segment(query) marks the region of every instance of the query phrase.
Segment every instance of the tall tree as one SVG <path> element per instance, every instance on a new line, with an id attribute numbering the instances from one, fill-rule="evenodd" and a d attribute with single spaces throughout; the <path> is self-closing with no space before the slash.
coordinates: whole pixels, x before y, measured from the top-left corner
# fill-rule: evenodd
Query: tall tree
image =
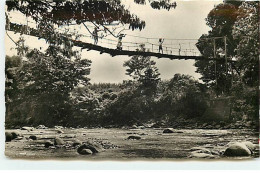
<path id="1" fill-rule="evenodd" d="M 228 68 L 226 70 L 225 57 L 226 52 L 228 59 L 232 59 L 236 53 L 235 48 L 237 44 L 237 40 L 233 40 L 232 29 L 234 24 L 239 14 L 238 7 L 242 2 L 232 2 L 228 1 L 220 4 L 216 6 L 211 10 L 206 19 L 207 25 L 212 29 L 206 34 L 202 35 L 196 45 L 199 50 L 204 57 L 211 59 L 217 58 L 217 61 L 213 60 L 209 61 L 197 60 L 195 64 L 197 68 L 197 72 L 201 73 L 202 76 L 201 79 L 208 84 L 213 87 L 215 87 L 215 90 L 218 95 L 224 92 L 228 93 L 231 86 L 231 73 L 234 68 L 237 70 L 233 64 L 227 64 Z M 225 36 L 226 38 L 226 43 L 225 40 Z M 225 71 L 228 70 L 228 73 Z"/>
<path id="2" fill-rule="evenodd" d="M 234 24 L 232 32 L 235 40 L 239 40 L 235 50 L 237 54 L 236 57 L 237 61 L 237 65 L 240 70 L 241 75 L 240 76 L 241 80 L 237 81 L 232 89 L 237 101 L 234 104 L 234 108 L 242 115 L 240 116 L 246 115 L 250 118 L 258 121 L 259 115 L 259 97 L 258 93 L 259 79 L 259 2 L 243 2 L 239 8 L 239 14 L 235 23 Z"/>

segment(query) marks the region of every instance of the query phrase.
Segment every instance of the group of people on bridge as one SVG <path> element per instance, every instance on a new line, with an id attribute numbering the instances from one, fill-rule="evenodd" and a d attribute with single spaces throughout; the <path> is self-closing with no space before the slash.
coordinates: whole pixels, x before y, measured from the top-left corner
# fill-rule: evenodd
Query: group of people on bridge
<path id="1" fill-rule="evenodd" d="M 93 30 L 92 35 L 94 40 L 94 44 L 97 45 L 99 36 L 98 37 L 98 32 L 101 31 L 98 27 L 95 27 L 94 32 Z M 118 37 L 118 41 L 116 49 L 118 50 L 122 50 L 122 40 L 124 36 L 125 38 L 126 34 L 120 34 L 116 37 Z M 161 51 L 163 55 L 163 45 L 164 39 L 160 38 L 159 39 L 158 43 L 159 47 L 159 54 Z"/>

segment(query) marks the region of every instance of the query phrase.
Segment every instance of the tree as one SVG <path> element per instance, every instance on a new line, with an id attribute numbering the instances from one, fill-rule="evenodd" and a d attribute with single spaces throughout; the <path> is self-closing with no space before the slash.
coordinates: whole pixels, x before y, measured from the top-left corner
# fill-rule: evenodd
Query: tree
<path id="1" fill-rule="evenodd" d="M 233 104 L 236 111 L 243 115 L 247 115 L 251 119 L 259 119 L 258 109 L 259 110 L 258 90 L 259 80 L 259 11 L 259 2 L 244 2 L 238 7 L 239 14 L 235 23 L 234 24 L 232 32 L 235 40 L 239 40 L 235 50 L 237 52 L 236 57 L 237 61 L 237 65 L 240 70 L 241 75 L 240 76 L 241 80 L 236 81 L 232 89 L 233 94 L 236 100 Z"/>
<path id="2" fill-rule="evenodd" d="M 25 0 L 21 1 L 17 0 L 10 0 L 6 2 L 8 12 L 14 10 L 19 11 L 28 17 L 30 17 L 37 22 L 37 28 L 45 31 L 49 29 L 50 25 L 54 24 L 58 26 L 76 24 L 83 24 L 89 32 L 89 30 L 85 22 L 91 23 L 92 24 L 104 32 L 104 36 L 105 35 L 111 34 L 117 38 L 120 31 L 116 34 L 108 26 L 112 25 L 113 27 L 118 26 L 119 29 L 120 26 L 129 25 L 128 28 L 133 30 L 138 29 L 142 30 L 145 26 L 145 22 L 140 19 L 135 15 L 130 13 L 130 11 L 123 5 L 122 5 L 120 0 L 77 0 L 73 1 L 67 0 L 59 0 L 39 1 Z M 165 9 L 169 10 L 176 7 L 176 2 L 171 2 L 171 0 L 149 0 L 151 7 L 155 9 Z M 135 3 L 140 4 L 145 4 L 145 0 L 134 0 Z"/>
<path id="3" fill-rule="evenodd" d="M 22 62 L 21 58 L 19 56 L 15 56 L 9 57 L 11 56 L 6 56 L 5 65 L 5 103 L 7 116 L 6 117 L 6 124 L 8 127 L 10 121 L 8 119 L 9 115 L 13 112 L 15 112 L 18 110 L 14 110 L 16 105 L 19 104 L 18 99 L 17 100 L 19 93 L 18 84 L 17 82 L 16 75 L 20 68 L 21 68 Z"/>
<path id="4" fill-rule="evenodd" d="M 233 27 L 232 33 L 235 40 L 238 40 L 238 44 L 237 44 L 235 49 L 236 53 L 237 65 L 239 67 L 244 83 L 251 87 L 258 86 L 258 80 L 259 68 L 258 64 L 259 58 L 259 28 L 258 23 L 259 15 L 258 9 L 259 7 L 258 2 L 244 2 L 239 6 L 237 19 Z"/>
<path id="5" fill-rule="evenodd" d="M 135 55 L 137 56 L 132 56 L 130 60 L 124 62 L 124 67 L 127 67 L 126 72 L 127 76 L 128 75 L 141 84 L 141 86 L 147 89 L 148 88 L 155 90 L 159 81 L 160 81 L 158 69 L 155 65 L 156 65 L 156 62 L 152 60 L 151 61 L 151 57 L 146 57 L 139 55 Z M 136 50 L 142 52 L 146 51 L 144 45 L 140 45 L 140 49 Z"/>
<path id="6" fill-rule="evenodd" d="M 207 93 L 206 95 L 205 87 L 192 77 L 188 75 L 179 74 L 175 74 L 173 78 L 169 81 L 164 84 L 165 85 L 164 90 L 160 98 L 158 106 L 162 109 L 157 113 L 159 114 L 167 114 L 171 116 L 168 118 L 173 118 L 177 116 L 183 115 L 187 117 L 188 118 L 192 118 L 202 116 L 207 106 L 206 105 Z"/>
<path id="7" fill-rule="evenodd" d="M 206 19 L 207 25 L 212 29 L 206 34 L 202 35 L 196 45 L 199 50 L 203 56 L 210 59 L 206 61 L 202 60 L 197 60 L 195 63 L 198 72 L 202 75 L 201 79 L 206 83 L 215 88 L 217 95 L 224 93 L 228 93 L 230 89 L 231 85 L 232 72 L 234 68 L 239 74 L 239 70 L 234 64 L 228 63 L 227 71 L 226 73 L 225 54 L 225 42 L 224 37 L 226 37 L 226 41 L 227 53 L 228 59 L 232 59 L 236 54 L 235 49 L 235 45 L 237 45 L 237 40 L 233 40 L 232 29 L 234 24 L 239 14 L 238 7 L 242 2 L 234 2 L 229 1 L 218 5 L 211 10 Z M 217 58 L 217 61 L 213 60 L 209 61 L 209 60 L 214 58 Z M 213 54 L 215 49 L 215 55 Z"/>
<path id="8" fill-rule="evenodd" d="M 211 86 L 215 86 L 215 90 L 217 94 L 225 93 L 225 95 L 230 95 L 234 98 L 232 103 L 233 105 L 234 111 L 238 112 L 238 117 L 242 117 L 243 115 L 247 115 L 252 118 L 258 117 L 258 81 L 259 67 L 258 63 L 259 59 L 259 32 L 258 30 L 259 2 L 254 2 L 227 1 L 215 7 L 209 14 L 207 18 L 207 24 L 213 29 L 206 35 L 202 35 L 197 44 L 197 46 L 202 55 L 210 59 L 214 57 L 214 37 L 221 37 L 226 36 L 227 40 L 227 53 L 229 61 L 232 59 L 236 61 L 228 64 L 228 74 L 225 73 L 225 62 L 223 58 L 224 43 L 222 38 L 215 39 L 216 55 L 215 57 L 219 59 L 218 61 L 196 61 L 195 66 L 197 67 L 197 71 L 202 74 L 202 80 Z"/>
<path id="9" fill-rule="evenodd" d="M 18 89 L 21 91 L 17 100 L 20 100 L 22 104 L 28 103 L 31 106 L 24 110 L 20 110 L 20 114 L 25 114 L 30 121 L 36 124 L 43 123 L 47 123 L 50 125 L 57 123 L 64 124 L 71 115 L 72 108 L 70 102 L 70 92 L 76 87 L 80 85 L 87 86 L 89 81 L 88 76 L 90 72 L 90 67 L 91 61 L 86 59 L 81 59 L 79 52 L 72 50 L 73 45 L 69 40 L 65 40 L 61 43 L 53 41 L 44 53 L 36 49 L 31 50 L 29 49 L 24 55 L 26 59 L 16 76 L 18 83 Z"/>

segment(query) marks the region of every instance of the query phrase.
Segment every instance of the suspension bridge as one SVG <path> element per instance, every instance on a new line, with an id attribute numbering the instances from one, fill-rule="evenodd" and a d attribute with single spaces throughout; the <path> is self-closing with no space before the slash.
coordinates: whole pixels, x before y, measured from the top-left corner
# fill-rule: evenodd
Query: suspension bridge
<path id="1" fill-rule="evenodd" d="M 111 55 L 112 57 L 121 55 L 132 56 L 136 55 L 145 56 L 151 56 L 159 58 L 167 58 L 172 60 L 176 59 L 181 60 L 207 60 L 224 61 L 228 62 L 233 61 L 226 58 L 218 58 L 214 57 L 210 59 L 204 57 L 199 55 L 199 51 L 191 48 L 190 41 L 197 41 L 197 39 L 165 39 L 163 46 L 163 53 L 159 53 L 159 49 L 158 38 L 151 38 L 138 36 L 127 34 L 127 37 L 138 37 L 139 42 L 122 41 L 122 50 L 116 49 L 117 44 L 119 40 L 106 38 L 107 37 L 98 36 L 99 40 L 98 44 L 92 44 L 93 36 L 85 24 L 86 29 L 89 31 L 89 34 L 80 34 L 80 39 L 72 39 L 62 36 L 64 40 L 70 40 L 75 46 L 79 47 L 83 50 L 87 50 L 88 51 L 92 50 L 100 52 L 100 54 L 106 53 Z M 43 34 L 37 29 L 28 26 L 28 21 L 27 25 L 23 24 L 13 23 L 10 22 L 6 28 L 6 30 L 12 31 L 16 33 L 21 33 L 32 36 L 45 39 Z M 145 45 L 146 51 L 138 51 L 139 45 Z M 182 48 L 182 44 L 188 44 L 190 48 Z M 177 41 L 177 43 L 173 43 L 173 41 Z M 223 37 L 213 39 L 218 39 Z"/>

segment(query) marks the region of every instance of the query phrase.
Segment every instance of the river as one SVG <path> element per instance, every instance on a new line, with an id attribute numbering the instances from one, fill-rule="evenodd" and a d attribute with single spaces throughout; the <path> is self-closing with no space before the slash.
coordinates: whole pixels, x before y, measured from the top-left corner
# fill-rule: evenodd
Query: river
<path id="1" fill-rule="evenodd" d="M 258 145 L 259 133 L 251 130 L 239 129 L 218 130 L 200 129 L 178 129 L 174 130 L 174 133 L 163 133 L 163 129 L 159 128 L 136 128 L 138 129 L 100 128 L 87 129 L 81 128 L 76 129 L 70 128 L 64 128 L 62 134 L 58 134 L 56 129 L 34 129 L 33 131 L 19 130 L 15 130 L 22 133 L 24 137 L 18 140 L 13 140 L 10 142 L 6 142 L 5 155 L 10 158 L 37 159 L 48 159 L 91 160 L 158 160 L 203 159 L 245 159 L 259 157 L 259 149 L 256 150 L 252 156 L 246 157 L 240 157 L 232 158 L 224 157 L 223 153 L 226 148 L 228 143 L 234 141 L 249 141 Z M 103 149 L 102 152 L 90 155 L 80 155 L 75 148 L 70 146 L 75 139 L 77 139 L 83 142 L 90 141 L 101 145 Z M 55 147 L 45 148 L 42 142 L 45 140 L 51 140 L 56 137 L 59 137 L 65 141 L 66 145 L 62 147 Z M 191 153 L 198 149 L 210 151 L 211 155 L 203 155 L 195 156 Z M 128 140 L 127 138 L 132 135 L 141 137 L 141 140 Z M 37 140 L 31 140 L 27 139 L 32 135 L 37 136 Z M 15 129 L 8 129 L 5 131 L 12 131 Z"/>

